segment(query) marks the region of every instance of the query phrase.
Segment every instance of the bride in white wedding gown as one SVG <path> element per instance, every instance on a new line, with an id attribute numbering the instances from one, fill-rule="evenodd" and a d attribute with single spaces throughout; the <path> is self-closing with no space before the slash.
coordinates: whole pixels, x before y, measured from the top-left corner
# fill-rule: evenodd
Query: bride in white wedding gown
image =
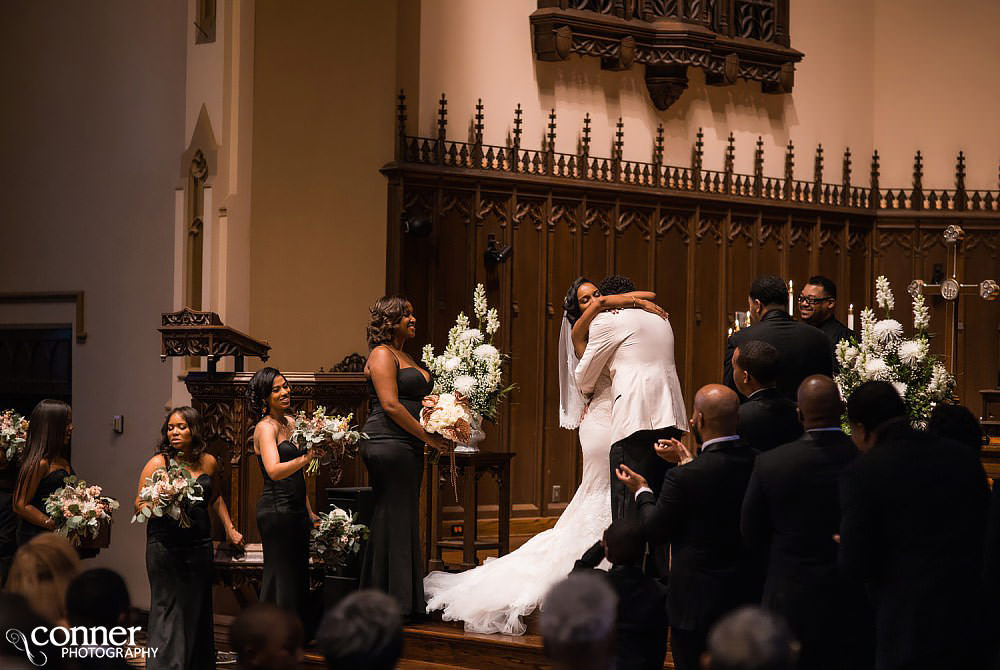
<path id="1" fill-rule="evenodd" d="M 578 427 L 583 460 L 582 481 L 554 527 L 538 534 L 513 552 L 499 558 L 487 558 L 481 566 L 461 573 L 432 572 L 423 580 L 428 612 L 441 610 L 444 621 L 463 621 L 467 632 L 521 635 L 526 631 L 521 618 L 535 610 L 550 587 L 569 573 L 577 559 L 600 538 L 611 522 L 610 469 L 611 380 L 606 372 L 602 374 L 588 403 L 577 389 L 573 375 L 577 360 L 571 339 L 570 316 L 577 316 L 599 295 L 594 284 L 582 278 L 574 282 L 567 297 L 560 341 L 560 426 L 570 429 Z M 585 320 L 588 325 L 594 314 L 602 310 L 637 304 L 630 296 L 613 296 L 616 300 L 593 305 Z M 640 299 L 640 306 L 651 310 L 651 303 Z"/>

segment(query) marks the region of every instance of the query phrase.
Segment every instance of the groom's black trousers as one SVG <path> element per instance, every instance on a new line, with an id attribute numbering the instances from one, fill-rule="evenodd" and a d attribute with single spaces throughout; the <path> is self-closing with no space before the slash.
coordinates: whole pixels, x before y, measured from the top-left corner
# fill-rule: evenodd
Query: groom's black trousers
<path id="1" fill-rule="evenodd" d="M 637 509 L 634 496 L 617 477 L 615 473 L 618 467 L 623 464 L 644 477 L 657 498 L 659 494 L 665 474 L 671 464 L 659 457 L 654 450 L 654 444 L 660 439 L 679 438 L 683 433 L 675 427 L 638 431 L 612 444 L 610 454 L 612 519 L 625 518 L 637 518 Z M 667 576 L 668 554 L 666 545 L 649 546 L 652 565 L 647 564 L 647 574 L 662 578 Z"/>

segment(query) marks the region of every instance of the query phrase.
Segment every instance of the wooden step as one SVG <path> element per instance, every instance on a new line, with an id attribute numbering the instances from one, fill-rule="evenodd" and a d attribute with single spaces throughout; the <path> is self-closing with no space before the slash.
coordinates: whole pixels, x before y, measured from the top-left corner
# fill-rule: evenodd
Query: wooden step
<path id="1" fill-rule="evenodd" d="M 449 623 L 428 623 L 404 627 L 404 643 L 403 658 L 407 661 L 418 661 L 474 670 L 488 667 L 497 670 L 520 670 L 541 669 L 550 667 L 544 655 L 541 638 L 537 635 L 512 636 L 502 635 L 484 635 L 465 632 Z"/>

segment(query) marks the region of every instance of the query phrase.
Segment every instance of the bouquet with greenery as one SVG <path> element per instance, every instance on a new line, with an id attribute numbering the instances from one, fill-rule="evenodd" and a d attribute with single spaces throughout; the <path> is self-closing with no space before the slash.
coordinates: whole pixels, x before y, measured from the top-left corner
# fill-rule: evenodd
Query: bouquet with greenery
<path id="1" fill-rule="evenodd" d="M 348 556 L 359 552 L 362 542 L 370 537 L 368 526 L 356 523 L 356 516 L 334 506 L 331 512 L 318 514 L 319 520 L 311 532 L 310 553 L 314 560 L 331 568 L 344 565 Z"/>
<path id="2" fill-rule="evenodd" d="M 317 474 L 321 465 L 329 464 L 332 458 L 342 459 L 346 455 L 355 455 L 357 442 L 368 436 L 356 430 L 350 424 L 354 414 L 349 414 L 345 417 L 337 415 L 326 415 L 326 408 L 319 405 L 311 415 L 307 415 L 305 411 L 299 411 L 294 420 L 294 427 L 291 441 L 303 451 L 315 448 L 322 452 L 322 456 L 313 458 L 305 469 L 305 475 L 310 476 Z"/>
<path id="3" fill-rule="evenodd" d="M 7 462 L 16 462 L 22 459 L 25 448 L 29 421 L 11 408 L 0 412 L 0 447 L 4 452 Z"/>
<path id="4" fill-rule="evenodd" d="M 140 503 L 145 503 L 132 518 L 132 523 L 142 523 L 154 516 L 159 518 L 165 515 L 175 519 L 182 528 L 190 528 L 190 519 L 187 512 L 192 504 L 203 500 L 203 488 L 187 469 L 171 458 L 167 467 L 157 469 L 145 481 L 139 495 Z"/>
<path id="5" fill-rule="evenodd" d="M 45 513 L 51 517 L 55 524 L 54 532 L 65 536 L 76 546 L 87 540 L 96 540 L 104 527 L 111 523 L 113 512 L 119 508 L 118 500 L 102 495 L 102 487 L 95 485 L 90 485 L 74 476 L 67 476 L 63 482 L 63 486 L 55 491 L 45 499 Z"/>
<path id="6" fill-rule="evenodd" d="M 876 281 L 876 302 L 885 317 L 879 320 L 870 306 L 861 312 L 861 343 L 843 340 L 836 346 L 836 355 L 841 369 L 835 378 L 843 398 L 847 398 L 855 388 L 863 382 L 877 380 L 891 383 L 903 399 L 911 426 L 918 429 L 925 429 L 931 412 L 937 404 L 952 400 L 955 379 L 935 356 L 930 353 L 929 312 L 922 294 L 918 293 L 913 297 L 913 335 L 906 339 L 902 323 L 890 317 L 895 305 L 889 281 L 881 275 Z M 842 421 L 845 430 L 850 429 L 845 415 Z"/>

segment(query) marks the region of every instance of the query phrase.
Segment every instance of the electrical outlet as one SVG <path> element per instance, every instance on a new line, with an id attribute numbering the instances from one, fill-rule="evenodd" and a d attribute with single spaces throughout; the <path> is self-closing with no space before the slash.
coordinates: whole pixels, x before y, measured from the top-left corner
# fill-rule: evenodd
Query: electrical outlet
<path id="1" fill-rule="evenodd" d="M 559 502 L 561 499 L 561 485 L 552 485 L 552 495 L 551 502 Z"/>

